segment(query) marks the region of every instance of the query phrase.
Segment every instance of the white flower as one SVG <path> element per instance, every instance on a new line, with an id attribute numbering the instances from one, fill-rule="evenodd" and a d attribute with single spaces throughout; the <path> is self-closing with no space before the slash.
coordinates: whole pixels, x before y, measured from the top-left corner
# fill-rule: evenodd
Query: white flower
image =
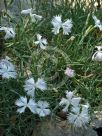
<path id="1" fill-rule="evenodd" d="M 75 76 L 75 71 L 71 69 L 68 67 L 67 67 L 64 73 L 66 73 L 64 74 L 71 78 Z"/>
<path id="2" fill-rule="evenodd" d="M 101 30 L 99 31 L 102 31 L 102 23 L 99 19 L 98 20 L 96 16 L 93 16 L 93 18 L 95 22 L 95 27 L 97 27 Z"/>
<path id="3" fill-rule="evenodd" d="M 40 21 L 42 18 L 42 16 L 35 14 L 30 13 L 30 15 L 32 22 Z"/>
<path id="4" fill-rule="evenodd" d="M 60 28 L 64 29 L 63 30 L 63 34 L 65 35 L 69 35 L 69 34 L 71 31 L 72 25 L 73 27 L 72 20 L 70 19 L 66 19 L 68 20 L 63 23 L 61 19 L 61 17 L 59 14 L 58 16 L 54 16 L 51 22 L 53 26 L 53 27 L 52 31 L 55 35 L 59 33 Z"/>
<path id="5" fill-rule="evenodd" d="M 47 89 L 47 86 L 44 80 L 45 79 L 39 78 L 38 79 L 36 83 L 36 88 L 37 88 L 43 91 Z"/>
<path id="6" fill-rule="evenodd" d="M 71 112 L 68 117 L 68 121 L 76 127 L 84 127 L 85 125 L 89 123 L 89 119 L 88 110 L 89 106 L 87 105 L 82 105 L 82 109 L 79 107 L 73 107 Z"/>
<path id="7" fill-rule="evenodd" d="M 21 14 L 27 15 L 31 13 L 32 13 L 32 8 L 30 9 L 23 10 L 22 9 Z"/>
<path id="8" fill-rule="evenodd" d="M 42 18 L 42 16 L 35 14 L 31 13 L 33 12 L 32 7 L 31 9 L 23 10 L 22 9 L 21 14 L 28 15 L 30 15 L 32 23 L 33 22 L 40 21 Z"/>
<path id="9" fill-rule="evenodd" d="M 92 59 L 94 61 L 102 61 L 102 46 L 96 46 L 95 48 L 98 50 L 93 54 Z"/>
<path id="10" fill-rule="evenodd" d="M 41 117 L 43 117 L 49 115 L 51 111 L 50 111 L 48 102 L 44 101 L 38 101 L 37 108 L 36 110 L 38 115 Z"/>
<path id="11" fill-rule="evenodd" d="M 37 34 L 37 41 L 34 42 L 35 44 L 40 46 L 41 49 L 46 49 L 47 41 L 45 38 L 41 38 L 43 37 L 39 34 Z"/>
<path id="12" fill-rule="evenodd" d="M 14 65 L 6 59 L 2 59 L 0 62 L 0 74 L 2 77 L 3 78 L 9 79 L 10 78 L 14 78 L 15 79 L 17 74 L 15 70 Z"/>
<path id="13" fill-rule="evenodd" d="M 27 104 L 27 98 L 22 96 L 20 96 L 20 97 L 17 101 L 16 99 L 15 106 L 16 104 L 19 108 L 18 107 L 17 112 L 22 113 L 26 111 L 24 110 L 28 107 L 32 113 L 36 113 L 36 111 L 37 105 L 33 99 L 29 99 L 29 101 Z"/>
<path id="14" fill-rule="evenodd" d="M 62 98 L 62 99 L 59 104 L 60 106 L 64 106 L 66 107 L 62 110 L 65 112 L 67 112 L 70 105 L 77 106 L 78 106 L 81 99 L 80 97 L 75 97 L 77 98 L 72 97 L 74 96 L 74 93 L 70 91 L 71 92 L 66 91 L 66 98 Z"/>
<path id="15" fill-rule="evenodd" d="M 14 38 L 15 37 L 15 33 L 13 29 L 14 28 L 4 27 L 0 27 L 0 31 L 4 31 L 6 34 L 4 38 L 6 40 L 7 39 Z"/>
<path id="16" fill-rule="evenodd" d="M 37 82 L 35 82 L 33 78 L 29 78 L 31 79 L 27 79 L 25 82 L 24 89 L 27 93 L 28 95 L 34 97 L 35 91 L 36 88 L 41 89 L 39 90 L 43 91 L 47 89 L 47 86 L 44 80 L 45 79 L 40 78 L 39 77 Z"/>

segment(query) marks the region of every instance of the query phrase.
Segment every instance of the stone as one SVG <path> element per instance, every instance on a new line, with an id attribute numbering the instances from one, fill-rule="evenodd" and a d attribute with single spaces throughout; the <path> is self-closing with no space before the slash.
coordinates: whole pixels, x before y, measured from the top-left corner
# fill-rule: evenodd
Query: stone
<path id="1" fill-rule="evenodd" d="M 66 120 L 62 121 L 58 120 L 60 121 L 56 120 L 58 121 L 52 120 L 53 121 L 49 120 L 45 120 L 47 121 L 39 122 L 39 123 L 34 130 L 32 134 L 32 136 L 97 136 L 97 134 L 93 129 L 92 127 L 88 127 L 87 129 L 79 129 L 79 128 L 75 130 L 75 129 L 72 128 L 70 124 L 68 124 L 68 122 Z"/>

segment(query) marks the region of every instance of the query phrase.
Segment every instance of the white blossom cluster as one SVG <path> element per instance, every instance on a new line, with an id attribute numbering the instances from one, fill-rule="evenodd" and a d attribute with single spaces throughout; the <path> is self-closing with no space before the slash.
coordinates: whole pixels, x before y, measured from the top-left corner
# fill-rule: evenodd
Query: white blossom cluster
<path id="1" fill-rule="evenodd" d="M 15 103 L 18 107 L 17 112 L 21 113 L 25 112 L 25 109 L 28 108 L 32 113 L 37 114 L 41 117 L 43 117 L 49 115 L 51 111 L 50 111 L 49 107 L 49 103 L 47 101 L 43 101 L 39 100 L 38 102 L 35 102 L 35 100 L 31 98 L 30 98 L 28 102 L 27 101 L 27 97 L 19 96 L 21 97 L 17 100 L 16 101 Z"/>
<path id="2" fill-rule="evenodd" d="M 29 100 L 30 101 L 27 101 L 27 97 L 21 96 L 20 97 L 15 103 L 18 107 L 17 112 L 21 113 L 25 112 L 25 109 L 28 108 L 32 113 L 37 114 L 41 117 L 43 117 L 49 115 L 51 111 L 50 111 L 49 107 L 49 103 L 47 101 L 43 101 L 39 100 L 37 103 L 35 100 L 35 89 L 38 89 L 42 91 L 43 93 L 47 88 L 47 86 L 45 81 L 43 80 L 45 79 L 39 78 L 38 79 L 36 83 L 32 77 L 30 78 L 25 81 L 24 90 L 28 96 L 31 96 Z"/>
<path id="3" fill-rule="evenodd" d="M 29 102 L 27 102 L 27 97 L 21 96 L 20 97 L 15 103 L 18 107 L 17 112 L 22 113 L 24 112 L 26 108 L 30 108 L 28 109 L 33 113 L 37 114 L 41 117 L 43 117 L 49 115 L 51 111 L 50 111 L 49 107 L 49 103 L 47 101 L 43 101 L 39 100 L 38 102 L 35 102 L 35 89 L 38 89 L 42 91 L 43 93 L 46 89 L 47 91 L 47 85 L 43 78 L 38 78 L 37 82 L 34 81 L 33 77 L 30 78 L 25 81 L 24 87 L 24 91 L 25 91 L 27 95 L 31 97 L 29 100 Z M 0 62 L 0 77 L 1 75 L 3 79 L 9 79 L 11 78 L 16 79 L 17 77 L 17 73 L 15 69 L 13 64 L 7 59 L 9 58 L 4 58 L 6 59 L 2 59 Z"/>
<path id="4" fill-rule="evenodd" d="M 90 119 L 89 114 L 89 110 L 88 112 L 89 105 L 88 103 L 85 105 L 80 104 L 81 98 L 82 97 L 76 97 L 74 94 L 74 92 L 68 91 L 70 92 L 66 91 L 66 98 L 62 98 L 59 104 L 59 106 L 65 107 L 62 109 L 64 113 L 65 111 L 68 115 L 67 117 L 68 121 L 76 127 L 81 128 L 79 127 L 84 127 L 88 124 Z"/>
<path id="5" fill-rule="evenodd" d="M 33 14 L 33 10 L 32 9 L 28 9 L 26 10 L 22 10 L 21 13 L 23 15 L 30 15 L 31 19 L 32 22 L 36 22 L 41 20 L 42 18 L 42 16 L 35 14 Z"/>

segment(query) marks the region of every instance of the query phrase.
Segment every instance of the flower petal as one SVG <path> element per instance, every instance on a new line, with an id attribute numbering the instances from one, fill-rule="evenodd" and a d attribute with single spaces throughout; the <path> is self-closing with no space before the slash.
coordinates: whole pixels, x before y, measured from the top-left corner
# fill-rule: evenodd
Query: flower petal
<path id="1" fill-rule="evenodd" d="M 30 96 L 34 97 L 35 91 L 35 89 L 36 85 L 35 87 L 35 82 L 33 78 L 29 78 L 31 79 L 27 79 L 25 82 L 25 85 L 23 86 L 26 93 Z"/>
<path id="2" fill-rule="evenodd" d="M 27 10 L 22 10 L 21 13 L 22 14 L 26 15 L 31 13 L 32 11 L 32 9 L 25 9 Z"/>
<path id="3" fill-rule="evenodd" d="M 37 104 L 36 103 L 33 99 L 30 99 L 27 106 L 31 111 L 32 113 L 36 113 Z"/>
<path id="4" fill-rule="evenodd" d="M 17 109 L 17 112 L 21 113 L 25 112 L 25 108 L 27 107 L 21 107 Z"/>
<path id="5" fill-rule="evenodd" d="M 72 98 L 71 104 L 75 107 L 77 107 L 78 106 L 81 99 L 81 97 L 76 97 L 78 98 Z"/>
<path id="6" fill-rule="evenodd" d="M 71 31 L 72 25 L 73 27 L 72 21 L 73 20 L 69 19 L 67 21 L 62 24 L 63 32 L 64 35 L 69 35 L 69 34 Z"/>
<path id="7" fill-rule="evenodd" d="M 36 14 L 32 14 L 32 12 L 30 15 L 32 22 L 40 21 L 42 18 L 42 16 Z"/>
<path id="8" fill-rule="evenodd" d="M 54 16 L 51 22 L 53 26 L 53 27 L 52 31 L 55 35 L 59 33 L 59 29 L 60 29 L 62 24 L 61 17 L 59 14 L 58 16 Z"/>
<path id="9" fill-rule="evenodd" d="M 47 86 L 45 81 L 43 80 L 45 79 L 39 78 L 38 77 L 38 81 L 36 83 L 36 88 L 37 88 L 43 91 L 47 89 Z"/>

